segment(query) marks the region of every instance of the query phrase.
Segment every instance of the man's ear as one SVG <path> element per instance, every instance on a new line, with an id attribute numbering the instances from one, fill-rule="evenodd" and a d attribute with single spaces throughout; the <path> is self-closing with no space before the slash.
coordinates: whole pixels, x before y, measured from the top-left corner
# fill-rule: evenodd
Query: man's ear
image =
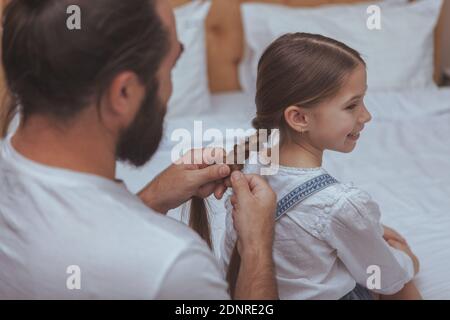
<path id="1" fill-rule="evenodd" d="M 126 127 L 131 123 L 137 113 L 145 94 L 145 87 L 141 83 L 137 75 L 133 72 L 126 71 L 117 75 L 113 80 L 107 93 L 107 102 L 103 107 L 102 118 L 107 117 L 109 121 L 112 121 L 120 127 Z"/>
<path id="2" fill-rule="evenodd" d="M 297 132 L 301 133 L 309 131 L 310 119 L 311 117 L 308 109 L 298 106 L 288 106 L 284 112 L 284 116 L 285 120 L 289 127 Z"/>

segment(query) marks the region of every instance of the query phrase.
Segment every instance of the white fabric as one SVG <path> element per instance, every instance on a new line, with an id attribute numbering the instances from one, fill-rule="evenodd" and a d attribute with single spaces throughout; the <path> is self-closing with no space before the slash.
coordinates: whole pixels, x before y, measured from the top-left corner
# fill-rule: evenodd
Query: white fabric
<path id="1" fill-rule="evenodd" d="M 403 4 L 384 2 L 375 2 L 381 9 L 381 30 L 369 30 L 365 24 L 369 16 L 366 11 L 371 3 L 347 5 L 339 5 L 323 6 L 316 8 L 291 8 L 281 5 L 254 3 L 243 4 L 242 9 L 244 27 L 247 46 L 244 59 L 240 69 L 241 83 L 246 92 L 253 94 L 255 89 L 257 66 L 260 56 L 268 45 L 282 34 L 294 32 L 304 32 L 321 34 L 341 41 L 360 52 L 367 64 L 369 90 L 376 90 L 427 87 L 434 86 L 433 78 L 434 64 L 434 44 L 433 31 L 438 19 L 442 0 L 422 0 L 409 4 Z"/>
<path id="2" fill-rule="evenodd" d="M 15 151 L 7 138 L 1 145 L 0 168 L 0 299 L 220 299 L 227 298 L 226 285 L 222 277 L 216 260 L 202 240 L 190 229 L 181 223 L 157 213 L 147 207 L 120 182 L 114 182 L 101 177 L 45 166 L 27 159 Z M 70 275 L 66 273 L 67 268 L 73 265 L 79 266 L 81 273 L 81 290 L 66 288 L 66 282 Z"/>
<path id="3" fill-rule="evenodd" d="M 421 263 L 421 270 L 414 280 L 425 299 L 450 299 L 450 275 L 447 270 L 450 263 L 450 196 L 450 169 L 450 145 L 447 140 L 450 135 L 450 89 L 419 89 L 390 92 L 369 93 L 364 101 L 373 116 L 372 121 L 367 125 L 358 142 L 356 149 L 351 154 L 325 153 L 324 168 L 342 182 L 350 182 L 367 191 L 379 205 L 382 213 L 382 222 L 396 229 L 405 236 Z M 124 180 L 130 190 L 136 192 L 146 185 L 152 178 L 171 163 L 171 149 L 176 143 L 169 140 L 173 128 L 184 128 L 192 132 L 194 120 L 202 119 L 205 128 L 216 127 L 221 130 L 228 128 L 249 128 L 251 120 L 255 113 L 254 97 L 236 92 L 212 96 L 211 101 L 213 108 L 199 117 L 186 114 L 185 118 L 169 122 L 166 128 L 165 139 L 158 151 L 147 165 L 139 169 L 119 164 L 118 177 Z M 210 197 L 210 203 L 213 207 L 212 222 L 213 240 L 218 250 L 225 227 L 225 216 L 224 201 L 215 201 Z M 179 210 L 173 210 L 169 213 L 176 218 L 180 216 Z"/>
<path id="4" fill-rule="evenodd" d="M 279 294 L 281 299 L 339 299 L 352 290 L 357 282 L 364 287 L 370 275 L 366 272 L 369 266 L 379 266 L 381 275 L 380 288 L 372 291 L 383 294 L 392 294 L 398 292 L 414 275 L 412 260 L 405 254 L 389 247 L 382 237 L 383 231 L 380 221 L 380 214 L 378 206 L 367 193 L 349 185 L 338 183 L 314 194 L 289 210 L 277 222 L 275 227 L 274 256 Z M 276 193 L 279 200 L 296 187 L 309 180 L 327 172 L 322 168 L 303 169 L 280 167 L 277 174 L 266 177 L 268 182 Z M 226 204 L 227 209 L 226 224 L 226 232 L 222 246 L 222 260 L 226 271 L 236 240 L 236 233 L 233 226 L 231 211 L 232 207 L 228 200 Z M 253 165 L 245 166 L 244 173 L 259 173 L 260 165 Z"/>
<path id="5" fill-rule="evenodd" d="M 206 44 L 204 23 L 210 6 L 209 2 L 199 1 L 197 0 L 182 6 L 175 9 L 176 27 L 179 40 L 184 45 L 184 51 L 172 72 L 173 92 L 168 104 L 168 108 L 167 119 L 185 116 L 188 111 L 191 114 L 199 114 L 210 108 L 209 92 L 206 60 Z"/>

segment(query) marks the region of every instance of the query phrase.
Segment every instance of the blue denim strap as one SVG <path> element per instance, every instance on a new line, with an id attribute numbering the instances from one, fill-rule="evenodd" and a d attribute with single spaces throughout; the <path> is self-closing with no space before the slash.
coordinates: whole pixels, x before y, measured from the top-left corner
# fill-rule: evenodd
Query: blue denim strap
<path id="1" fill-rule="evenodd" d="M 305 182 L 294 189 L 281 199 L 277 204 L 277 209 L 276 216 L 275 220 L 277 220 L 287 212 L 291 208 L 300 202 L 303 201 L 314 194 L 334 184 L 339 182 L 334 178 L 328 174 L 323 174 Z"/>

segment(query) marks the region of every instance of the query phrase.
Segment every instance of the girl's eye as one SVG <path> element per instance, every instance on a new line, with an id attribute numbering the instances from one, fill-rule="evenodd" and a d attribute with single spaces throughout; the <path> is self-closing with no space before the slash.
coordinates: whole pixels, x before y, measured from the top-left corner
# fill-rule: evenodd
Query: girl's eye
<path id="1" fill-rule="evenodd" d="M 358 106 L 356 104 L 352 104 L 352 105 L 346 107 L 346 110 L 352 110 L 356 108 Z"/>

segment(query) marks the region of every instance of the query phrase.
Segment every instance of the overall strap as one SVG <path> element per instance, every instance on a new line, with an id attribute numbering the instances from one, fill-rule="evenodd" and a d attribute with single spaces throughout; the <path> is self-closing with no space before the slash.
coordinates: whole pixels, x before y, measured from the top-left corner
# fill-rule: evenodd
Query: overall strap
<path id="1" fill-rule="evenodd" d="M 275 220 L 277 220 L 283 216 L 288 210 L 300 202 L 306 199 L 316 193 L 334 184 L 339 182 L 334 178 L 328 174 L 323 174 L 309 180 L 298 186 L 277 202 L 277 210 Z"/>

